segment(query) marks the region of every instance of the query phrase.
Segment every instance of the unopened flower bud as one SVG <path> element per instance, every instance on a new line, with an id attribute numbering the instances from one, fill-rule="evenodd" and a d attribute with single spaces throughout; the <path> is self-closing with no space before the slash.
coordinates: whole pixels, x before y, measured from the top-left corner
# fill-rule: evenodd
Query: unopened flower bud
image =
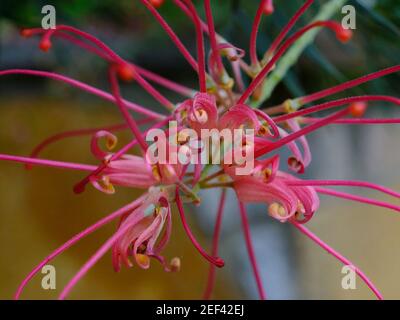
<path id="1" fill-rule="evenodd" d="M 26 37 L 26 38 L 29 37 L 33 35 L 33 31 L 30 29 L 22 29 L 20 32 L 21 36 Z"/>
<path id="2" fill-rule="evenodd" d="M 344 28 L 340 26 L 337 30 L 336 32 L 336 36 L 338 40 L 344 43 L 346 43 L 352 38 L 353 32 L 349 29 L 344 29 Z"/>
<path id="3" fill-rule="evenodd" d="M 149 1 L 152 6 L 156 8 L 158 8 L 162 6 L 164 2 L 164 0 L 151 0 Z"/>
<path id="4" fill-rule="evenodd" d="M 39 43 L 39 47 L 42 51 L 47 52 L 52 46 L 51 41 L 48 39 L 44 39 Z"/>
<path id="5" fill-rule="evenodd" d="M 274 12 L 274 8 L 273 1 L 271 0 L 267 0 L 263 8 L 263 13 L 266 15 L 270 15 Z"/>
<path id="6" fill-rule="evenodd" d="M 135 79 L 135 72 L 132 66 L 131 66 L 127 64 L 122 64 L 117 67 L 117 73 L 119 78 L 124 81 L 129 82 Z"/>
<path id="7" fill-rule="evenodd" d="M 359 118 L 363 116 L 368 106 L 367 103 L 363 102 L 356 102 L 351 104 L 350 104 L 349 108 L 350 110 L 350 114 L 354 117 Z"/>

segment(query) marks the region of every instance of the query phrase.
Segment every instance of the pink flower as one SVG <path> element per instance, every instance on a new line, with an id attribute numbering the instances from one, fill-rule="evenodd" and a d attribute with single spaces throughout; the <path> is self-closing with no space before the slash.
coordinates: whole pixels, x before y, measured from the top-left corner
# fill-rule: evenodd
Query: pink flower
<path id="1" fill-rule="evenodd" d="M 142 188 L 146 189 L 157 184 L 173 184 L 179 180 L 178 176 L 182 168 L 179 163 L 175 165 L 165 164 L 157 164 L 151 165 L 147 160 L 147 158 L 128 154 L 123 154 L 120 158 L 113 160 L 113 154 L 102 151 L 99 145 L 99 139 L 105 138 L 105 144 L 109 150 L 113 149 L 117 142 L 116 136 L 109 132 L 101 130 L 94 135 L 91 142 L 92 153 L 100 160 L 104 162 L 105 166 L 103 170 L 90 176 L 90 181 L 95 188 L 105 193 L 112 194 L 115 192 L 114 185 L 135 188 Z M 167 155 L 171 156 L 170 149 Z"/>
<path id="2" fill-rule="evenodd" d="M 233 176 L 233 186 L 240 201 L 246 203 L 266 203 L 269 207 L 268 211 L 270 215 L 281 222 L 285 222 L 292 219 L 303 222 L 307 222 L 313 215 L 319 206 L 319 199 L 315 190 L 311 187 L 306 186 L 302 187 L 294 187 L 287 182 L 300 180 L 293 176 L 278 170 L 279 164 L 279 157 L 273 157 L 273 158 L 258 162 L 250 176 Z M 232 173 L 232 168 L 228 170 Z"/>
<path id="3" fill-rule="evenodd" d="M 122 217 L 118 230 L 124 230 L 124 233 L 118 238 L 113 246 L 113 263 L 115 271 L 119 271 L 122 263 L 128 267 L 132 267 L 132 263 L 130 257 L 134 258 L 136 262 L 141 268 L 146 269 L 150 268 L 150 258 L 153 257 L 162 262 L 165 266 L 166 270 L 169 270 L 169 266 L 165 263 L 163 258 L 160 253 L 169 240 L 171 232 L 171 212 L 169 202 L 165 193 L 156 188 L 149 191 L 148 196 L 139 207 Z"/>
<path id="4" fill-rule="evenodd" d="M 125 155 L 117 160 L 110 161 L 107 165 L 106 169 L 104 169 L 100 176 L 91 176 L 91 182 L 94 187 L 103 192 L 113 194 L 115 191 L 113 185 L 135 188 L 142 188 L 146 189 L 158 183 L 157 176 L 155 173 L 156 168 L 152 169 L 152 167 L 148 164 L 144 158 L 132 155 Z"/>

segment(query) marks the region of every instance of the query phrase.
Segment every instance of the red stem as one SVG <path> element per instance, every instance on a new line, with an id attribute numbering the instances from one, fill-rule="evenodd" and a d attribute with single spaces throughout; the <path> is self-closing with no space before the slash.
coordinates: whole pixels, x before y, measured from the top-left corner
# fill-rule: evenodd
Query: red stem
<path id="1" fill-rule="evenodd" d="M 92 47 L 88 44 L 83 42 L 78 39 L 74 39 L 66 34 L 64 34 L 64 38 L 69 40 L 74 43 L 96 54 L 110 63 L 113 62 L 124 65 L 133 65 L 123 59 L 118 55 L 110 48 L 101 41 L 95 37 L 87 33 L 75 28 L 68 26 L 58 26 L 57 29 L 51 32 L 45 33 L 45 37 L 48 33 L 49 36 L 54 35 L 57 30 L 65 30 L 76 34 L 83 37 L 99 47 L 103 50 L 103 52 L 94 47 Z M 171 102 L 162 95 L 152 86 L 137 73 L 135 76 L 135 79 L 148 93 L 169 110 L 173 110 L 173 103 Z"/>
<path id="2" fill-rule="evenodd" d="M 213 257 L 207 254 L 203 248 L 200 245 L 196 239 L 191 231 L 189 226 L 186 220 L 184 210 L 181 199 L 180 200 L 179 189 L 177 186 L 176 191 L 176 202 L 180 217 L 185 231 L 191 241 L 200 254 L 208 261 L 218 267 L 222 267 L 224 266 L 224 262 L 221 258 L 217 257 Z"/>
<path id="3" fill-rule="evenodd" d="M 101 130 L 110 131 L 110 132 L 122 130 L 129 127 L 124 123 L 122 124 L 118 124 L 105 127 L 79 129 L 75 130 L 71 130 L 58 133 L 49 137 L 44 140 L 33 149 L 30 155 L 30 157 L 34 158 L 38 157 L 39 153 L 49 145 L 55 142 L 71 137 L 75 137 L 93 134 Z M 27 168 L 28 170 L 31 166 L 27 164 Z"/>
<path id="4" fill-rule="evenodd" d="M 331 29 L 336 32 L 338 27 L 339 26 L 331 21 L 317 21 L 312 23 L 301 29 L 292 36 L 286 40 L 278 50 L 276 54 L 267 63 L 253 80 L 237 102 L 239 104 L 244 104 L 246 101 L 261 83 L 275 64 L 279 59 L 287 50 L 291 45 L 295 42 L 304 34 L 314 28 L 319 27 L 325 27 Z"/>
<path id="5" fill-rule="evenodd" d="M 284 38 L 293 27 L 298 20 L 312 4 L 315 0 L 307 0 L 303 5 L 294 15 L 289 21 L 287 25 L 283 28 L 279 34 L 273 42 L 267 52 L 266 55 L 272 55 L 279 46 Z"/>
<path id="6" fill-rule="evenodd" d="M 54 34 L 57 31 L 64 30 L 69 32 L 74 33 L 83 38 L 91 42 L 101 49 L 107 55 L 112 59 L 115 61 L 123 64 L 125 61 L 108 46 L 103 42 L 97 38 L 85 32 L 73 27 L 66 25 L 59 25 L 54 31 L 53 29 L 51 34 L 50 32 L 50 35 Z"/>
<path id="7" fill-rule="evenodd" d="M 63 82 L 87 92 L 102 98 L 111 102 L 116 103 L 115 97 L 107 92 L 101 90 L 87 84 L 60 74 L 49 72 L 36 70 L 24 69 L 10 69 L 8 70 L 0 71 L 0 76 L 14 74 L 20 74 L 36 76 L 44 77 Z M 130 109 L 138 113 L 161 120 L 162 119 L 166 119 L 164 115 L 154 112 L 146 108 L 129 101 L 123 100 L 124 104 Z"/>
<path id="8" fill-rule="evenodd" d="M 204 45 L 203 32 L 200 19 L 197 13 L 196 9 L 191 1 L 192 0 L 184 0 L 188 7 L 188 8 L 192 14 L 195 27 L 196 35 L 197 48 L 198 68 L 198 72 L 200 91 L 205 92 L 207 91 L 206 82 L 205 59 Z"/>
<path id="9" fill-rule="evenodd" d="M 135 75 L 135 79 L 141 87 L 142 87 L 153 97 L 162 105 L 168 109 L 171 112 L 174 108 L 174 104 L 166 98 L 148 82 L 139 74 L 141 73 L 136 73 Z"/>
<path id="10" fill-rule="evenodd" d="M 372 199 L 365 197 L 351 194 L 327 188 L 315 187 L 314 189 L 319 193 L 336 197 L 345 199 L 362 203 L 370 204 L 371 205 L 385 208 L 400 212 L 400 206 L 389 203 L 383 201 Z"/>
<path id="11" fill-rule="evenodd" d="M 243 233 L 245 238 L 246 245 L 249 256 L 250 261 L 253 271 L 257 286 L 259 294 L 261 300 L 266 300 L 266 295 L 263 286 L 257 263 L 252 243 L 249 224 L 245 207 L 243 203 L 239 201 L 239 208 L 242 224 Z"/>
<path id="12" fill-rule="evenodd" d="M 226 197 L 226 190 L 225 187 L 222 191 L 219 202 L 214 230 L 212 246 L 212 256 L 218 256 L 218 247 L 221 229 L 224 209 Z M 211 296 L 215 283 L 215 274 L 216 270 L 214 264 L 210 264 L 208 276 L 207 285 L 203 297 L 205 300 L 209 300 Z"/>
<path id="13" fill-rule="evenodd" d="M 178 49 L 184 57 L 196 72 L 198 71 L 198 68 L 196 60 L 194 59 L 186 48 L 183 44 L 179 38 L 168 24 L 162 17 L 154 7 L 146 0 L 141 0 L 141 1 L 147 8 L 156 19 L 161 26 L 166 32 Z"/>
<path id="14" fill-rule="evenodd" d="M 332 101 L 324 103 L 294 112 L 276 117 L 273 118 L 276 124 L 290 119 L 298 117 L 317 112 L 331 108 L 346 105 L 354 102 L 369 101 L 383 101 L 390 102 L 395 104 L 400 105 L 400 99 L 395 97 L 379 95 L 368 95 L 364 96 L 358 96 L 345 98 Z"/>
<path id="15" fill-rule="evenodd" d="M 263 10 L 267 0 L 261 0 L 256 12 L 252 27 L 250 39 L 249 53 L 251 61 L 252 66 L 257 66 L 258 64 L 257 50 L 256 49 L 257 36 L 261 20 L 263 14 Z"/>
<path id="16" fill-rule="evenodd" d="M 349 260 L 329 246 L 320 239 L 314 234 L 307 229 L 307 228 L 300 224 L 296 222 L 291 223 L 301 232 L 309 238 L 323 249 L 340 261 L 345 265 L 353 267 L 355 271 L 365 283 L 372 291 L 379 300 L 383 300 L 383 297 L 379 291 L 375 286 L 364 273 Z"/>
<path id="17" fill-rule="evenodd" d="M 298 186 L 349 186 L 367 188 L 379 191 L 399 199 L 400 197 L 400 193 L 386 187 L 379 185 L 363 181 L 339 180 L 295 180 L 291 181 L 286 181 L 287 185 Z"/>
<path id="18" fill-rule="evenodd" d="M 163 77 L 151 71 L 145 69 L 137 65 L 133 65 L 134 68 L 145 78 L 158 84 L 163 86 L 184 96 L 191 97 L 193 97 L 196 91 L 193 89 L 187 87 Z"/>
<path id="19" fill-rule="evenodd" d="M 71 130 L 58 133 L 49 137 L 44 140 L 34 148 L 30 155 L 33 158 L 38 157 L 39 153 L 45 148 L 49 145 L 55 142 L 62 140 L 66 138 L 75 137 L 93 134 L 101 130 L 110 131 L 110 132 L 122 130 L 129 128 L 127 124 L 123 123 L 124 124 L 118 124 L 105 127 L 89 128 L 79 129 L 75 130 Z M 138 120 L 138 125 L 146 124 L 146 123 L 154 121 L 153 119 L 149 118 Z M 32 166 L 27 165 L 28 170 Z"/>
<path id="20" fill-rule="evenodd" d="M 143 138 L 141 134 L 140 130 L 136 122 L 129 112 L 121 97 L 120 92 L 118 81 L 114 67 L 110 67 L 109 75 L 109 79 L 111 87 L 111 90 L 116 100 L 116 103 L 120 110 L 124 118 L 142 149 L 143 153 L 147 150 L 148 146 L 146 142 Z"/>
<path id="21" fill-rule="evenodd" d="M 400 118 L 396 118 L 376 119 L 371 119 L 358 118 L 354 119 L 342 119 L 331 122 L 334 124 L 361 124 L 365 125 L 382 124 L 400 124 Z M 304 123 L 313 123 L 321 119 L 322 118 L 317 118 L 305 117 L 300 120 Z"/>
<path id="22" fill-rule="evenodd" d="M 129 204 L 106 216 L 84 230 L 74 236 L 55 250 L 37 265 L 27 276 L 20 284 L 14 296 L 14 300 L 18 300 L 23 290 L 30 280 L 41 270 L 43 266 L 47 264 L 56 257 L 78 242 L 82 239 L 94 232 L 101 227 L 124 214 L 128 212 L 132 212 L 140 203 L 143 199 L 143 195 L 140 198 Z"/>
<path id="23" fill-rule="evenodd" d="M 214 24 L 210 0 L 204 0 L 204 4 L 207 21 L 208 29 L 209 33 L 210 43 L 212 49 L 212 53 L 214 57 L 216 60 L 217 67 L 219 72 L 223 72 L 223 66 L 221 56 L 219 53 L 218 46 Z"/>
<path id="24" fill-rule="evenodd" d="M 133 67 L 139 74 L 148 79 L 171 90 L 181 94 L 185 96 L 192 97 L 194 93 L 194 90 L 174 82 L 161 76 L 134 64 L 127 61 L 127 63 Z M 110 62 L 114 62 L 109 55 L 105 53 L 97 48 L 67 33 L 63 32 L 57 32 L 59 33 L 54 33 L 54 35 L 65 39 L 86 50 L 93 53 L 98 56 Z"/>
<path id="25" fill-rule="evenodd" d="M 322 127 L 327 125 L 340 118 L 348 114 L 350 109 L 346 108 L 346 109 L 342 110 L 322 119 L 319 121 L 288 135 L 285 137 L 264 147 L 259 149 L 255 154 L 255 158 L 256 158 L 268 152 L 270 152 L 283 146 L 300 137 L 308 134 Z"/>
<path id="26" fill-rule="evenodd" d="M 296 99 L 303 104 L 309 103 L 337 93 L 359 85 L 363 83 L 368 82 L 381 77 L 400 71 L 400 65 L 397 65 L 390 67 L 361 77 L 341 84 L 334 87 L 323 90 L 303 97 Z"/>

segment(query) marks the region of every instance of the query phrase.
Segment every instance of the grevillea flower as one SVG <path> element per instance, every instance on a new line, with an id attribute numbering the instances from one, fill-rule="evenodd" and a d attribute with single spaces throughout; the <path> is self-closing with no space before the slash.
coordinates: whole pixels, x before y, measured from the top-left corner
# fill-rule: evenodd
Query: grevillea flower
<path id="1" fill-rule="evenodd" d="M 152 188 L 141 205 L 136 209 L 122 217 L 117 233 L 122 233 L 113 246 L 113 263 L 115 271 L 119 271 L 122 263 L 129 267 L 133 267 L 129 257 L 132 256 L 140 267 L 146 269 L 150 267 L 150 257 L 154 257 L 164 264 L 164 259 L 160 254 L 161 250 L 165 247 L 169 239 L 171 231 L 171 212 L 167 193 L 159 188 Z M 164 229 L 165 230 L 161 240 L 156 244 Z M 166 270 L 170 270 L 169 266 L 165 264 Z"/>
<path id="2" fill-rule="evenodd" d="M 124 154 L 121 158 L 110 161 L 108 160 L 112 155 L 101 150 L 98 144 L 99 138 L 106 138 L 106 144 L 108 149 L 113 149 L 117 141 L 116 136 L 109 132 L 103 130 L 97 132 L 93 137 L 91 144 L 92 153 L 100 160 L 105 162 L 107 165 L 100 175 L 93 175 L 90 179 L 93 186 L 102 192 L 113 194 L 115 191 L 113 185 L 117 185 L 135 188 L 148 188 L 156 184 L 157 180 L 154 171 L 145 158 L 133 155 Z"/>
<path id="3" fill-rule="evenodd" d="M 278 170 L 279 164 L 279 157 L 257 162 L 253 171 L 249 176 L 233 176 L 233 185 L 239 200 L 242 202 L 265 203 L 269 205 L 268 211 L 270 215 L 281 222 L 285 222 L 291 219 L 297 220 L 300 216 L 304 216 L 298 220 L 304 222 L 311 218 L 319 206 L 319 199 L 316 192 L 312 187 L 304 186 L 293 186 L 287 182 L 298 180 L 291 175 Z M 227 172 L 232 171 L 232 168 Z"/>
<path id="4" fill-rule="evenodd" d="M 60 298 L 65 298 L 75 285 L 106 252 L 111 250 L 114 269 L 118 272 L 122 265 L 149 268 L 151 259 L 159 261 L 166 271 L 179 271 L 181 259 L 175 256 L 169 263 L 162 255 L 163 248 L 167 245 L 172 231 L 171 218 L 171 206 L 175 204 L 188 238 L 211 266 L 204 297 L 210 299 L 215 280 L 215 267 L 224 267 L 224 260 L 218 256 L 218 245 L 227 188 L 233 188 L 238 198 L 238 207 L 250 261 L 261 300 L 266 297 L 253 248 L 246 209 L 246 203 L 263 203 L 267 205 L 269 214 L 277 220 L 291 224 L 318 245 L 345 264 L 355 265 L 326 244 L 304 226 L 320 208 L 319 193 L 387 208 L 399 212 L 400 206 L 327 188 L 332 186 L 364 187 L 385 193 L 398 199 L 399 193 L 382 186 L 363 181 L 331 180 L 303 180 L 300 175 L 306 171 L 312 159 L 306 136 L 325 126 L 335 124 L 375 124 L 400 123 L 400 119 L 373 119 L 363 118 L 367 106 L 378 100 L 400 106 L 400 98 L 381 95 L 369 95 L 349 97 L 308 106 L 306 105 L 359 85 L 400 71 L 400 64 L 302 97 L 284 100 L 280 105 L 258 109 L 253 107 L 254 102 L 263 103 L 263 86 L 285 52 L 305 34 L 317 28 L 330 29 L 341 42 L 348 42 L 353 34 L 334 21 L 315 21 L 287 36 L 314 1 L 306 0 L 283 28 L 262 57 L 257 54 L 257 36 L 262 18 L 275 12 L 272 0 L 260 0 L 249 37 L 249 62 L 246 62 L 246 51 L 233 45 L 215 31 L 210 0 L 203 0 L 206 21 L 202 20 L 191 0 L 172 0 L 175 8 L 193 22 L 196 35 L 196 59 L 158 11 L 164 0 L 139 0 L 160 25 L 191 67 L 198 78 L 198 89 L 193 89 L 160 76 L 124 59 L 98 38 L 71 26 L 59 25 L 54 29 L 25 29 L 20 33 L 25 37 L 41 36 L 39 47 L 44 53 L 52 49 L 54 39 L 60 39 L 83 49 L 107 62 L 110 93 L 57 73 L 25 69 L 0 70 L 0 76 L 19 74 L 50 78 L 76 87 L 113 103 L 119 111 L 124 123 L 100 128 L 87 128 L 59 133 L 46 139 L 35 148 L 29 157 L 0 154 L 0 160 L 19 162 L 30 168 L 38 165 L 80 171 L 84 174 L 74 187 L 75 193 L 82 193 L 88 184 L 108 194 L 116 193 L 115 186 L 143 189 L 142 196 L 92 225 L 59 247 L 35 267 L 22 282 L 14 297 L 18 299 L 26 285 L 43 266 L 87 235 L 110 222 L 119 219 L 117 230 L 82 267 L 61 292 Z M 254 129 L 254 144 L 248 144 L 245 139 L 239 141 L 240 150 L 254 153 L 254 166 L 247 175 L 240 175 L 234 170 L 245 165 L 239 162 L 211 164 L 197 163 L 192 166 L 171 161 L 186 143 L 185 129 L 191 129 L 198 133 L 205 129 L 226 130 Z M 184 203 L 201 206 L 198 190 L 215 188 L 222 189 L 217 213 L 211 254 L 207 253 L 194 236 L 185 217 Z M 40 152 L 50 144 L 73 136 L 92 135 L 90 149 L 99 165 L 91 165 L 43 159 L 39 158 Z M 145 135 L 154 128 L 167 133 L 166 125 L 172 120 L 178 123 L 176 136 L 168 136 L 166 163 L 152 163 L 147 155 L 150 147 Z M 166 110 L 167 114 L 158 113 L 123 98 L 120 91 L 120 81 L 137 83 Z M 132 132 L 132 141 L 115 151 L 117 140 L 116 131 L 127 129 Z M 173 103 L 150 83 L 162 86 L 178 94 L 183 98 Z M 282 157 L 277 154 L 285 146 L 292 154 L 286 159 L 291 173 L 284 172 L 280 164 Z M 380 300 L 383 296 L 362 271 L 355 267 L 357 273 Z M 205 34 L 209 40 L 210 53 L 205 52 Z M 140 154 L 129 154 L 134 145 L 140 148 Z M 319 110 L 328 112 L 322 117 L 313 117 Z M 140 126 L 147 124 L 151 127 L 143 131 Z M 107 150 L 101 147 L 103 139 Z M 136 114 L 141 114 L 145 118 L 137 118 Z M 232 66 L 232 75 L 227 71 Z"/>

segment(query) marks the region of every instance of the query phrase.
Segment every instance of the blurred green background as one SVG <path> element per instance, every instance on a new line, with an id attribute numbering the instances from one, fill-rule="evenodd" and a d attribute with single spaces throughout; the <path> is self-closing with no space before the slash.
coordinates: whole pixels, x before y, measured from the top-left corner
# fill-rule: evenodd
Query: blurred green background
<path id="1" fill-rule="evenodd" d="M 196 78 L 188 65 L 153 18 L 138 1 L 66 1 L 16 1 L 2 0 L 0 6 L 0 69 L 23 68 L 49 70 L 64 74 L 107 90 L 106 64 L 99 59 L 59 40 L 54 40 L 54 46 L 47 54 L 38 50 L 38 38 L 21 39 L 18 28 L 40 26 L 42 5 L 53 4 L 57 11 L 57 23 L 73 25 L 98 36 L 125 58 L 175 81 L 196 88 Z M 77 196 L 72 193 L 72 185 L 82 177 L 81 173 L 42 168 L 27 171 L 20 165 L 0 161 L 0 299 L 9 299 L 25 275 L 45 256 L 76 233 L 137 196 L 136 191 L 120 188 L 115 196 L 104 195 L 89 187 L 84 194 Z M 357 25 L 352 42 L 343 46 L 328 32 L 322 32 L 290 71 L 266 105 L 273 105 L 291 97 L 313 92 L 382 68 L 397 64 L 400 56 L 400 5 L 397 0 L 365 1 L 347 1 L 357 9 Z M 107 125 L 120 122 L 119 114 L 112 105 L 60 83 L 28 76 L 8 76 L 0 78 L 0 152 L 27 156 L 34 146 L 50 135 L 64 130 Z M 252 209 L 253 234 L 268 293 L 271 298 L 372 298 L 360 280 L 356 291 L 343 291 L 340 286 L 340 264 L 287 226 L 271 221 L 262 206 Z M 388 298 L 399 298 L 400 278 L 397 272 L 400 266 L 400 259 L 398 254 L 400 219 L 386 210 L 323 198 L 323 204 L 318 214 L 310 224 L 310 228 L 364 269 Z M 179 220 L 175 219 L 172 239 L 166 252 L 166 257 L 179 256 L 182 260 L 182 271 L 177 274 L 165 274 L 155 262 L 151 270 L 125 269 L 119 274 L 113 273 L 109 254 L 84 278 L 70 296 L 75 299 L 135 299 L 139 298 L 190 299 L 200 298 L 205 285 L 208 265 L 196 252 L 184 234 Z M 356 178 L 399 187 L 398 161 L 400 157 L 397 138 L 400 131 L 394 126 L 357 128 L 346 126 L 336 126 L 310 138 L 314 159 L 307 177 L 320 178 Z M 257 298 L 244 251 L 236 250 L 236 237 L 240 237 L 233 205 L 226 213 L 227 226 L 224 231 L 222 256 L 229 262 L 224 270 L 219 270 L 215 298 Z M 115 225 L 110 224 L 67 251 L 54 261 L 57 271 L 57 291 L 45 291 L 40 288 L 41 275 L 37 276 L 27 288 L 23 298 L 53 298 L 86 260 L 113 232 Z M 254 0 L 213 0 L 216 29 L 234 45 L 247 50 L 252 21 L 258 2 Z M 260 55 L 303 1 L 275 0 L 276 14 L 263 20 L 258 42 Z M 45 158 L 96 164 L 89 151 L 89 138 L 73 138 L 53 145 L 41 154 Z M 195 55 L 194 31 L 190 21 L 169 1 L 159 10 Z M 348 91 L 340 96 L 355 94 L 376 94 L 399 95 L 399 75 L 393 75 Z M 215 207 L 207 213 L 194 211 L 190 221 L 202 243 L 209 245 Z M 160 107 L 133 83 L 123 87 L 124 96 L 155 110 Z M 370 110 L 368 116 L 400 116 L 391 106 Z M 297 25 L 304 25 L 313 18 L 325 1 L 317 1 Z M 163 93 L 177 103 L 181 98 L 160 88 Z M 130 137 L 126 132 L 121 134 L 121 144 Z M 285 244 L 278 247 L 274 232 Z M 203 17 L 201 1 L 195 1 Z M 213 203 L 215 194 L 205 196 Z M 283 279 L 280 286 L 275 279 Z"/>

